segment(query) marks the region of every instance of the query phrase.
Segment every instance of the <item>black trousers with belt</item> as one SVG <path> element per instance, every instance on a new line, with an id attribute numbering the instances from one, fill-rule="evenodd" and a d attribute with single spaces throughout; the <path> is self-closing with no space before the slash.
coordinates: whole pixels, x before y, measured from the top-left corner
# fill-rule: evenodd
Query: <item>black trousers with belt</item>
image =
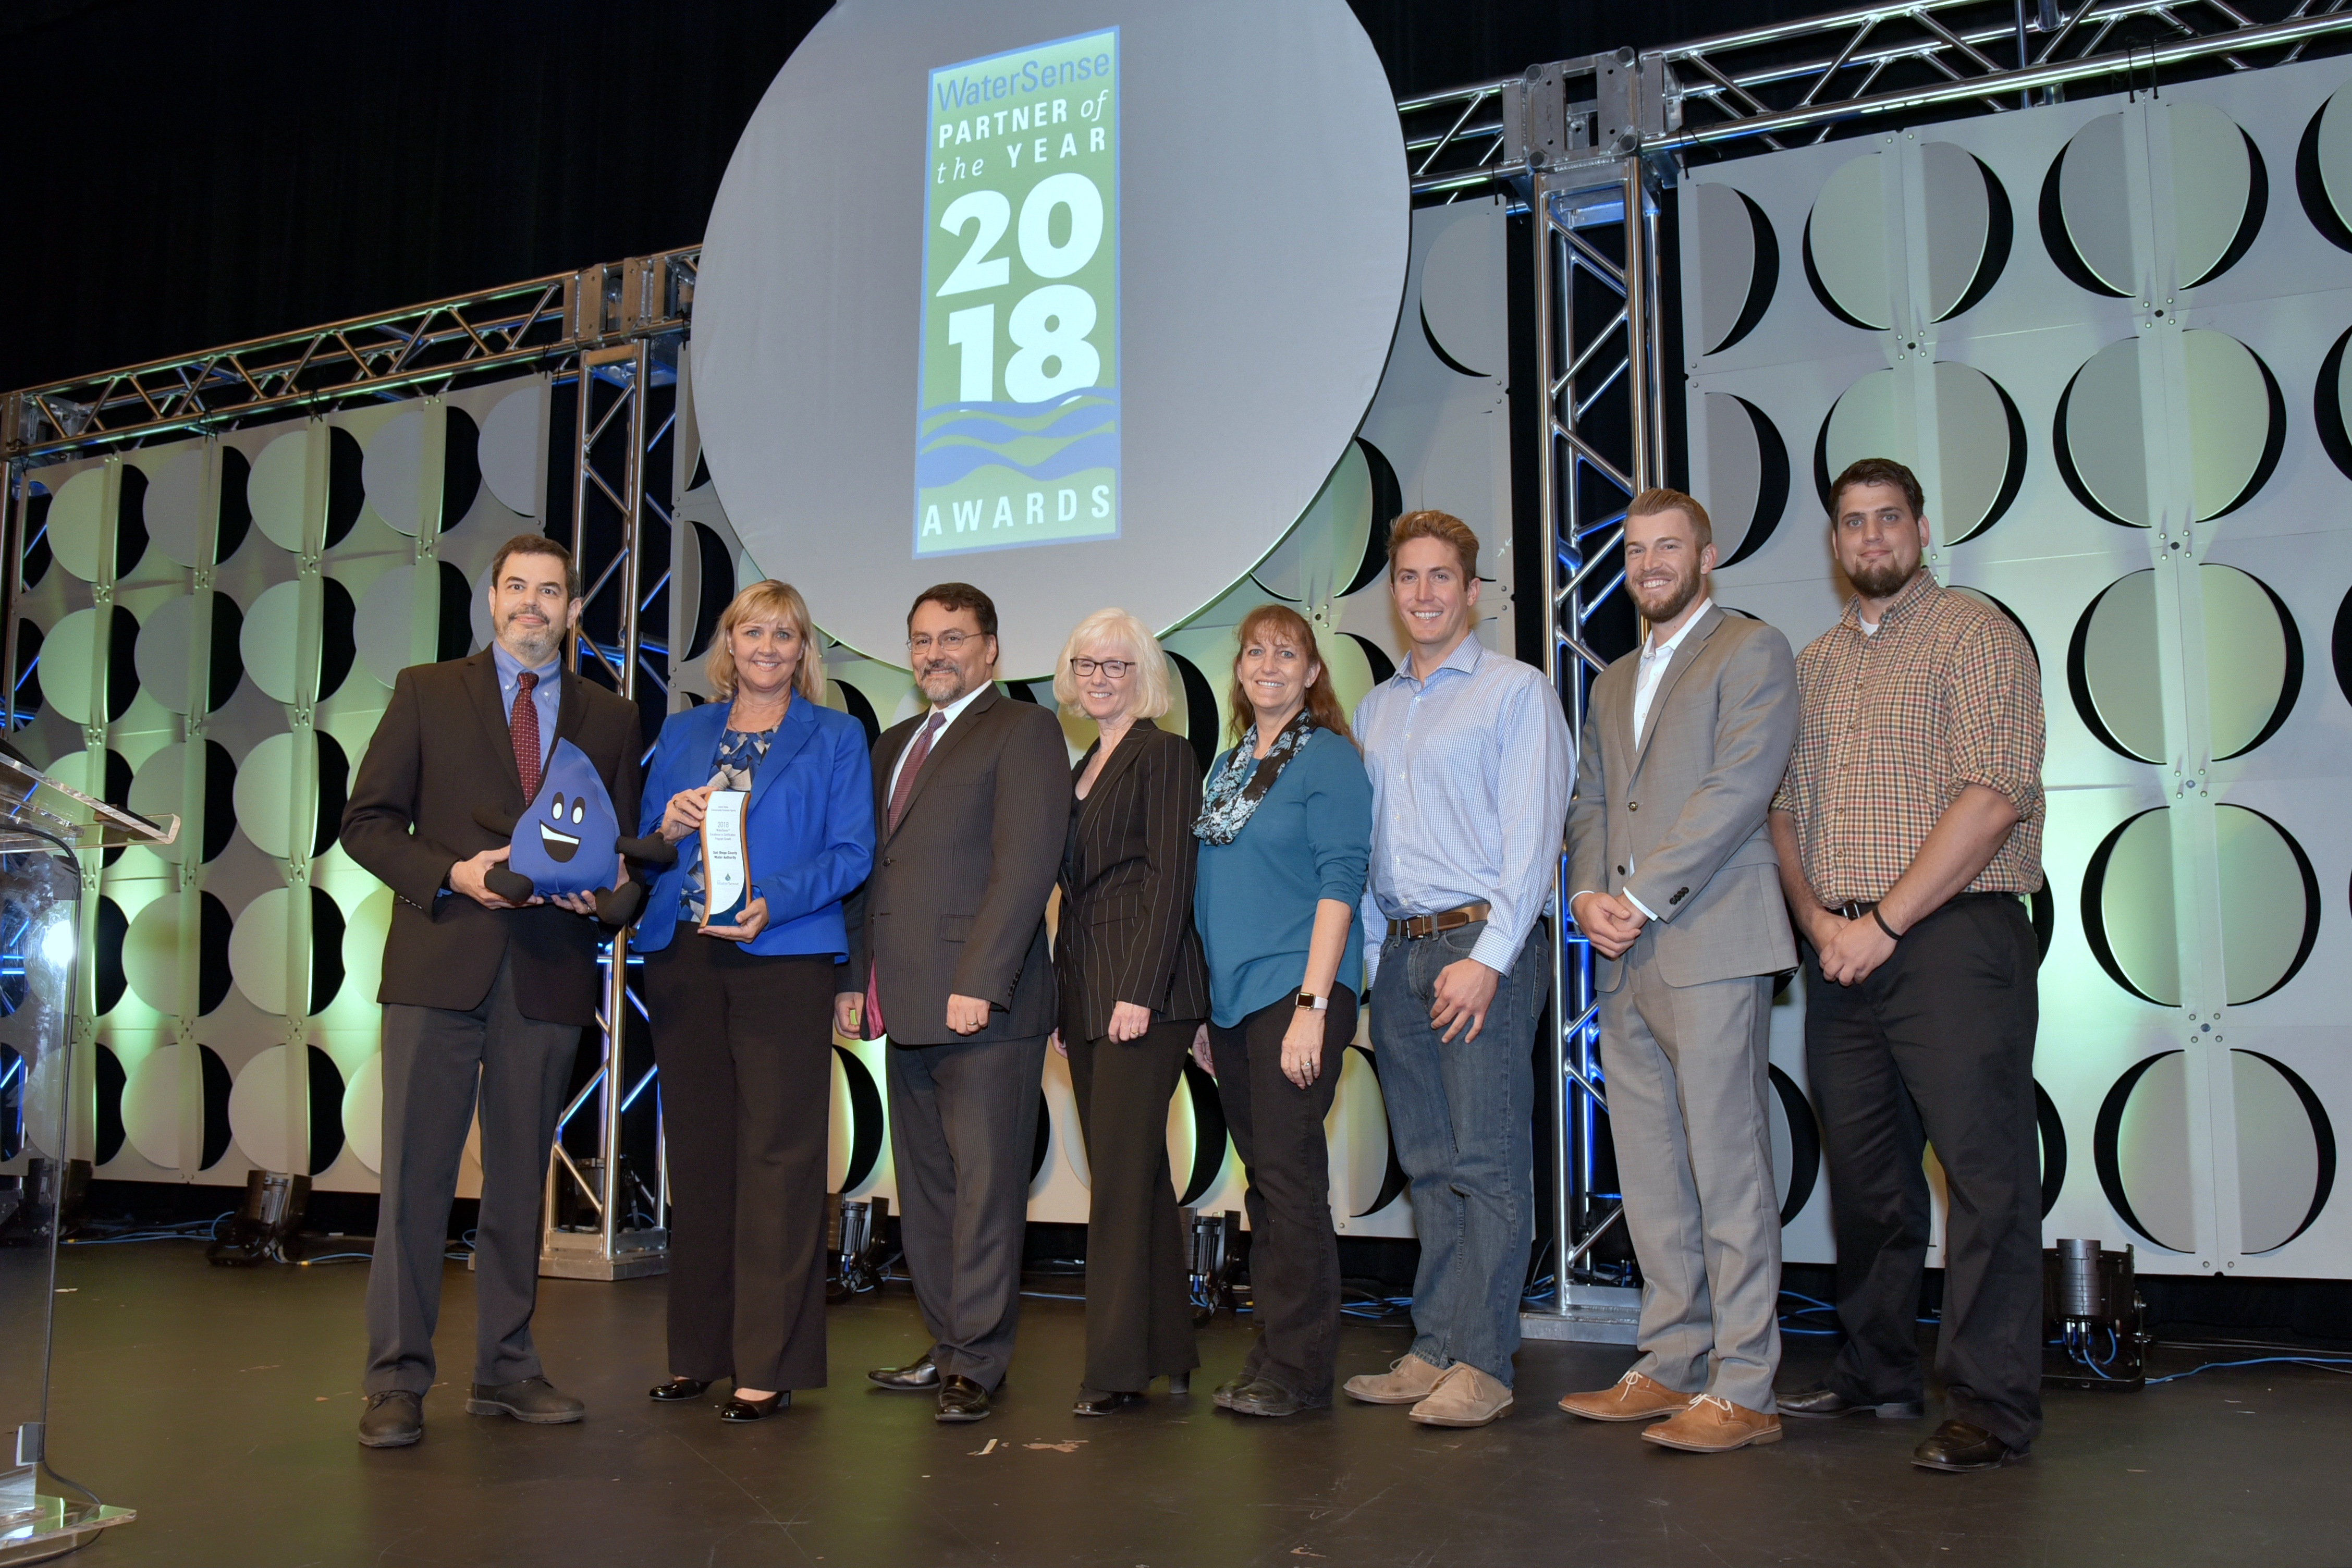
<path id="1" fill-rule="evenodd" d="M 1155 1021 L 1142 1037 L 1124 1043 L 1104 1038 L 1068 1042 L 1068 1061 L 1086 1147 L 1091 1194 L 1087 1238 L 1086 1387 L 1105 1391 L 1141 1392 L 1156 1376 L 1186 1373 L 1198 1365 L 1188 1288 L 1188 1241 L 1182 1231 L 1167 1156 L 1166 1119 L 1199 1021 Z"/>
<path id="2" fill-rule="evenodd" d="M 831 1100 L 832 1009 L 839 969 L 830 956 L 758 955 L 682 925 L 667 947 L 646 955 L 646 980 L 653 1021 L 672 1196 L 667 1342 L 671 1374 L 764 1390 L 820 1388 L 826 1383 L 824 1245 Z"/>
<path id="3" fill-rule="evenodd" d="M 1931 1216 L 1922 1144 L 1931 1142 L 1948 1182 L 1945 1296 L 1936 1359 L 1951 1417 L 1980 1426 L 2014 1448 L 2039 1434 L 2042 1283 L 2038 1130 L 2032 1067 L 2038 1017 L 2037 947 L 2026 910 L 2016 897 L 1989 894 L 1957 897 L 1907 930 L 1889 959 L 1855 986 L 1825 980 L 1816 952 L 1806 950 L 1807 1063 L 1832 1182 L 1840 1320 L 1845 1337 L 1828 1384 L 1848 1400 L 1875 1403 L 1920 1399 L 1923 1383 L 1914 1329 Z"/>
<path id="4" fill-rule="evenodd" d="M 1281 1045 L 1297 1010 L 1292 994 L 1246 1016 L 1236 1027 L 1212 1026 L 1212 1045 L 1222 1108 L 1247 1176 L 1245 1206 L 1252 1234 L 1249 1257 L 1254 1316 L 1260 1331 L 1244 1360 L 1244 1372 L 1273 1382 L 1309 1406 L 1330 1403 L 1342 1304 L 1337 1241 L 1329 1205 L 1328 1158 L 1323 1123 L 1335 1100 L 1343 1050 L 1355 1035 L 1357 998 L 1347 987 L 1335 986 L 1328 998 L 1320 1071 L 1312 1085 L 1301 1089 L 1281 1073 Z"/>

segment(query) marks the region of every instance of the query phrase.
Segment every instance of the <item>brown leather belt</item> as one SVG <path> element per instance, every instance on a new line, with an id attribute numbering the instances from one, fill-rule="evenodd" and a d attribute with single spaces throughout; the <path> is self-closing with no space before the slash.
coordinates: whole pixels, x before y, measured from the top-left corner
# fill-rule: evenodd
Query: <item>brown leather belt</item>
<path id="1" fill-rule="evenodd" d="M 1491 912 L 1491 904 L 1485 902 L 1477 902 L 1434 914 L 1389 921 L 1388 937 L 1418 940 L 1487 920 Z"/>

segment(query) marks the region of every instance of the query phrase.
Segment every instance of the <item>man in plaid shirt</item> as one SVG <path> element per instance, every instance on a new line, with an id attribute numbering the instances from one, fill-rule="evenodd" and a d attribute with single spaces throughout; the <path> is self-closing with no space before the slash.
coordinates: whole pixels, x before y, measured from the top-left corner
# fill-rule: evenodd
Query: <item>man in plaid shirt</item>
<path id="1" fill-rule="evenodd" d="M 2036 942 L 2021 897 L 2040 889 L 2044 724 L 2038 665 L 2025 636 L 1997 610 L 1938 584 L 1921 564 L 1929 528 L 1919 482 L 1903 464 L 1875 458 L 1853 464 L 1835 482 L 1831 529 L 1837 562 L 1856 592 L 1839 623 L 1800 654 L 1801 729 L 1770 819 L 1781 881 L 1805 953 L 1807 1065 L 1832 1181 L 1840 1320 L 1847 1338 L 1823 1387 L 1778 1397 L 1781 1415 L 1822 1418 L 1860 1414 L 1917 1418 L 1924 1391 L 1913 1326 L 1930 1225 L 1922 1142 L 1932 1142 L 1948 1182 L 1945 1293 L 1937 1358 L 1949 1417 L 1913 1453 L 1913 1464 L 1937 1471 L 1987 1468 L 2022 1456 L 2038 1431 L 2042 1292 L 2039 1159 L 2032 1062 L 2038 1016 Z"/>

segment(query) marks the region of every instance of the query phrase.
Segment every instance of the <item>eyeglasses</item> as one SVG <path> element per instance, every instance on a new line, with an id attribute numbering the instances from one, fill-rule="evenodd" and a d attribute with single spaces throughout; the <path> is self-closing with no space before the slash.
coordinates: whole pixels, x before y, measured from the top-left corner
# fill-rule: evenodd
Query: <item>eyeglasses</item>
<path id="1" fill-rule="evenodd" d="M 1082 678 L 1090 677 L 1098 671 L 1113 679 L 1122 679 L 1137 667 L 1134 661 L 1120 659 L 1097 659 L 1075 656 L 1070 661 L 1070 668 L 1075 674 Z"/>
<path id="2" fill-rule="evenodd" d="M 907 646 L 909 652 L 919 657 L 936 646 L 940 650 L 952 657 L 960 652 L 968 641 L 973 640 L 975 635 L 957 630 L 951 630 L 939 635 L 935 639 L 929 635 L 912 636 L 908 639 Z"/>

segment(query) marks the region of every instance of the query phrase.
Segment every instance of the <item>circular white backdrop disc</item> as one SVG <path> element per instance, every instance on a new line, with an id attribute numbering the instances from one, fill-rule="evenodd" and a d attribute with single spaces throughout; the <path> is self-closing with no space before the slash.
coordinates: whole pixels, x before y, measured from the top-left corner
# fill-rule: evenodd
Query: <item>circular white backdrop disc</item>
<path id="1" fill-rule="evenodd" d="M 965 0 L 844 0 L 813 30 L 771 86 L 733 154 L 706 231 L 690 360 L 697 416 L 719 498 L 758 565 L 803 589 L 822 628 L 871 658 L 903 665 L 905 619 L 915 593 L 946 579 L 976 583 L 999 606 L 1003 679 L 1047 674 L 1071 626 L 1097 607 L 1118 604 L 1163 630 L 1202 610 L 1276 545 L 1340 459 L 1377 387 L 1394 331 L 1408 265 L 1410 200 L 1401 130 L 1380 60 L 1343 0 L 1033 0 L 1017 6 L 973 6 Z M 1046 458 L 1009 493 L 1010 531 L 990 502 L 964 538 L 919 534 L 919 416 L 989 388 L 992 417 L 1080 375 L 1066 360 L 1016 360 L 1024 342 L 1087 330 L 1060 310 L 1082 283 L 1097 316 L 1088 341 L 1111 347 L 1095 378 L 1116 431 L 1110 536 L 1034 542 L 1070 511 Z M 1115 58 L 1109 109 L 1092 73 L 1063 93 L 1022 91 L 1022 60 L 1067 39 L 1115 33 L 1088 60 Z M 995 361 L 938 395 L 946 315 L 986 306 Z M 1076 152 L 1070 166 L 1111 182 L 1099 246 L 1087 250 L 1093 199 L 1056 176 L 1055 163 Z M 1087 162 L 1083 99 L 1114 120 L 1112 157 Z M 1015 135 L 1003 102 L 1024 109 L 1061 95 L 1067 117 Z M 1012 264 L 1006 283 L 983 268 L 947 291 L 937 279 L 965 257 Z M 943 82 L 979 83 L 978 101 L 932 103 Z M 944 192 L 1002 184 L 953 216 Z M 992 201 L 1011 218 L 984 257 L 974 249 L 990 234 Z M 1042 283 L 1082 254 L 1097 258 L 1060 283 Z"/>

